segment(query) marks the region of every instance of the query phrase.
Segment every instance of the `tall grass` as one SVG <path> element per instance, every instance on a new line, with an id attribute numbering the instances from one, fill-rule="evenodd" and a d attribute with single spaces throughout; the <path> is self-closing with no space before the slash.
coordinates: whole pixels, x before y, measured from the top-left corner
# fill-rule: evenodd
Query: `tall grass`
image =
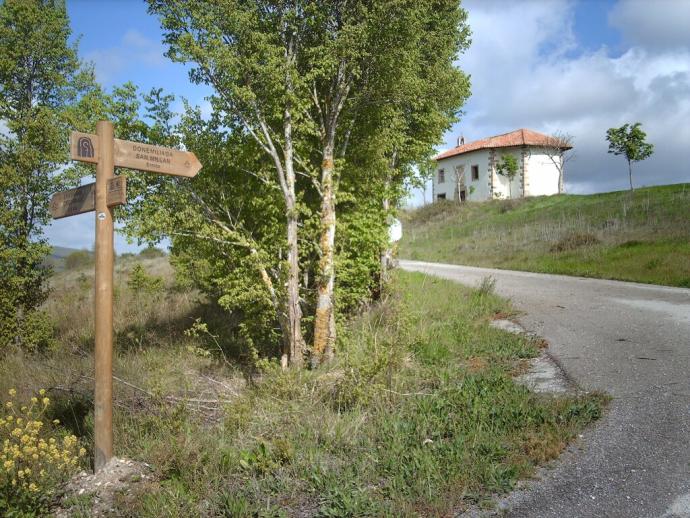
<path id="1" fill-rule="evenodd" d="M 594 394 L 557 399 L 535 395 L 512 380 L 525 360 L 538 354 L 537 342 L 491 328 L 488 324 L 496 313 L 511 313 L 507 303 L 493 295 L 489 280 L 481 290 L 472 290 L 419 274 L 400 273 L 382 301 L 343 327 L 336 361 L 313 371 L 281 371 L 276 362 L 264 362 L 258 375 L 242 366 L 224 334 L 213 335 L 225 354 L 214 354 L 215 346 L 183 332 L 204 309 L 204 300 L 172 283 L 165 261 L 143 264 L 148 274 L 166 277 L 164 292 L 153 295 L 131 291 L 131 263 L 118 270 L 115 420 L 116 454 L 151 464 L 156 477 L 114 503 L 121 516 L 446 516 L 475 503 L 486 504 L 493 493 L 509 491 L 519 478 L 529 476 L 536 465 L 556 456 L 581 428 L 600 415 L 602 399 Z M 44 356 L 14 353 L 0 362 L 0 391 L 9 383 L 27 393 L 42 385 L 50 387 L 63 424 L 90 444 L 92 429 L 89 288 L 72 288 L 89 282 L 90 276 L 70 273 L 56 281 L 50 308 L 59 320 L 61 348 Z"/>
<path id="2" fill-rule="evenodd" d="M 619 192 L 584 196 L 562 195 L 459 205 L 451 202 L 438 203 L 407 213 L 404 218 L 405 236 L 400 248 L 401 257 L 405 258 L 544 272 L 591 276 L 690 287 L 690 183 L 641 189 L 633 193 Z"/>

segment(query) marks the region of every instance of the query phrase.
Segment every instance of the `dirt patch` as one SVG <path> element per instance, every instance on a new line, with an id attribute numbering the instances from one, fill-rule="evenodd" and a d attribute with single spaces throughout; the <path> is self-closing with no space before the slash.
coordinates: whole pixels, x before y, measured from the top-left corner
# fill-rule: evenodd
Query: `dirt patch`
<path id="1" fill-rule="evenodd" d="M 107 516 L 114 512 L 115 504 L 136 499 L 154 480 L 150 466 L 144 463 L 123 459 L 113 458 L 102 470 L 95 474 L 83 472 L 76 475 L 67 483 L 58 508 L 54 510 L 56 518 L 67 518 L 80 513 L 86 513 L 90 516 Z"/>

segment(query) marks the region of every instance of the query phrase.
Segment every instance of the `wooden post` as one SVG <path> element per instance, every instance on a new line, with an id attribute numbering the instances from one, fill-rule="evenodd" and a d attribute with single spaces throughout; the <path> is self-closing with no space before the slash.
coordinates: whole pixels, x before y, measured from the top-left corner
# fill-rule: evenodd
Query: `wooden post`
<path id="1" fill-rule="evenodd" d="M 96 472 L 100 471 L 111 458 L 113 454 L 112 403 L 113 308 L 114 225 L 112 209 L 107 206 L 107 188 L 108 180 L 114 178 L 114 136 L 113 123 L 106 121 L 98 121 L 97 126 L 98 146 L 100 154 L 96 167 L 95 222 L 96 231 L 95 252 L 96 256 L 95 269 L 95 406 L 94 419 L 95 453 L 94 467 Z"/>

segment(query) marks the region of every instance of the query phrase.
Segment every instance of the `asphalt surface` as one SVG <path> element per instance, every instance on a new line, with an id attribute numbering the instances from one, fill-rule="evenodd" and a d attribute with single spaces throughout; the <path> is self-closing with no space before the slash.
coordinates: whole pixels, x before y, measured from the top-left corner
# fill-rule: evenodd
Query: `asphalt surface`
<path id="1" fill-rule="evenodd" d="M 514 307 L 525 313 L 518 318 L 527 330 L 537 333 L 549 342 L 549 353 L 582 389 L 604 391 L 613 397 L 605 416 L 594 425 L 550 467 L 540 473 L 540 479 L 513 493 L 499 504 L 505 515 L 513 517 L 657 517 L 662 518 L 690 517 L 690 289 L 674 288 L 623 282 L 400 260 L 402 269 L 425 272 L 475 287 L 488 274 L 496 279 L 496 293 L 512 300 Z"/>

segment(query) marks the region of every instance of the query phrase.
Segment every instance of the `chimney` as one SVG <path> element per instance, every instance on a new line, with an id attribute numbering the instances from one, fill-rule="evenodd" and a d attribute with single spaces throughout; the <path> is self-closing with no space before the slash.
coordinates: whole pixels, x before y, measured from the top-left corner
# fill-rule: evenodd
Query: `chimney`
<path id="1" fill-rule="evenodd" d="M 462 135 L 458 138 L 457 145 L 460 146 L 461 146 L 465 144 L 465 140 L 463 135 Z"/>

